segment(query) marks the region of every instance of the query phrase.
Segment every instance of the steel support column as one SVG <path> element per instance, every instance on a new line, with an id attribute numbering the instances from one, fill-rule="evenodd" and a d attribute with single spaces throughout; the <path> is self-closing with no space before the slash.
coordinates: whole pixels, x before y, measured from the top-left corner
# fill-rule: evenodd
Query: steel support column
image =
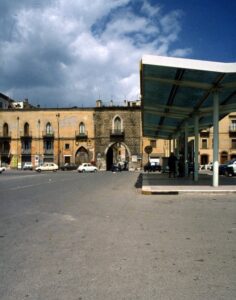
<path id="1" fill-rule="evenodd" d="M 171 143 L 171 139 L 169 139 L 169 157 L 172 151 Z"/>
<path id="2" fill-rule="evenodd" d="M 219 93 L 217 90 L 213 95 L 213 186 L 216 187 L 219 185 L 219 164 L 218 160 L 219 142 Z"/>
<path id="3" fill-rule="evenodd" d="M 194 120 L 194 132 L 195 136 L 194 143 L 194 181 L 197 182 L 198 180 L 198 167 L 199 169 L 198 160 L 199 142 L 199 116 L 196 114 L 195 113 Z"/>
<path id="4" fill-rule="evenodd" d="M 185 122 L 185 129 L 184 144 L 184 155 L 185 171 L 185 177 L 189 176 L 188 175 L 188 122 Z"/>

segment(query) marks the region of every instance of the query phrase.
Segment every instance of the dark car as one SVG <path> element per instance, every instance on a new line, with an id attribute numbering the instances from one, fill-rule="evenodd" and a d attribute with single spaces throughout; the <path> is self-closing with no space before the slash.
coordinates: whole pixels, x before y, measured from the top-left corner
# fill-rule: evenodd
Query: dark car
<path id="1" fill-rule="evenodd" d="M 76 170 L 78 166 L 75 164 L 73 164 L 65 163 L 61 168 L 62 171 L 65 171 Z"/>
<path id="2" fill-rule="evenodd" d="M 159 171 L 160 173 L 161 169 L 161 165 L 148 163 L 144 166 L 144 171 L 147 172 L 154 172 Z"/>
<path id="3" fill-rule="evenodd" d="M 229 162 L 225 162 L 224 164 L 220 164 L 219 167 L 219 175 L 226 175 L 227 165 L 228 167 Z"/>
<path id="4" fill-rule="evenodd" d="M 122 170 L 122 169 L 121 165 L 117 164 L 113 164 L 110 169 L 110 171 L 115 172 L 121 172 Z"/>

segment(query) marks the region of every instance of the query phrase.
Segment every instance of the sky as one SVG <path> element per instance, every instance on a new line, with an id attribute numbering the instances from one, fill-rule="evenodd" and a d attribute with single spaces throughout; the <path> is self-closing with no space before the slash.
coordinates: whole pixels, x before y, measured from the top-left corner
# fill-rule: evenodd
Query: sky
<path id="1" fill-rule="evenodd" d="M 96 100 L 101 99 L 105 105 L 111 101 L 119 106 L 125 100 L 136 100 L 140 98 L 139 63 L 143 55 L 147 54 L 226 62 L 236 62 L 236 1 L 229 0 L 94 0 L 0 0 L 0 92 L 16 100 L 28 99 L 31 104 L 43 107 L 95 107 Z"/>

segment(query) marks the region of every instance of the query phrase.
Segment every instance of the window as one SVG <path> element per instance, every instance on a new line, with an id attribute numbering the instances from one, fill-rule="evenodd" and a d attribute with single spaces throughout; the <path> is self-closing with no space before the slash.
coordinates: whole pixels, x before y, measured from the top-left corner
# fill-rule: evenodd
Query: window
<path id="1" fill-rule="evenodd" d="M 66 143 L 65 146 L 65 150 L 69 150 L 70 148 L 70 144 Z"/>
<path id="2" fill-rule="evenodd" d="M 236 130 L 236 120 L 231 120 L 230 129 L 230 131 L 235 132 Z"/>
<path id="3" fill-rule="evenodd" d="M 202 149 L 207 149 L 207 139 L 202 139 Z"/>
<path id="4" fill-rule="evenodd" d="M 48 140 L 46 140 L 45 143 L 45 149 L 48 150 L 52 150 L 53 149 L 53 145 L 52 141 Z"/>
<path id="5" fill-rule="evenodd" d="M 3 128 L 3 136 L 8 136 L 9 132 L 8 125 L 7 123 L 4 123 Z"/>
<path id="6" fill-rule="evenodd" d="M 150 140 L 150 145 L 152 148 L 156 148 L 156 140 Z"/>
<path id="7" fill-rule="evenodd" d="M 53 132 L 52 133 L 52 128 L 51 123 L 48 122 L 46 125 L 46 134 L 52 134 Z"/>
<path id="8" fill-rule="evenodd" d="M 232 139 L 232 149 L 236 149 L 236 139 Z"/>
<path id="9" fill-rule="evenodd" d="M 24 128 L 24 136 L 29 136 L 29 124 L 27 123 L 25 123 Z"/>
<path id="10" fill-rule="evenodd" d="M 85 134 L 85 126 L 83 122 L 81 122 L 79 126 L 79 133 L 81 134 Z"/>
<path id="11" fill-rule="evenodd" d="M 122 128 L 123 126 L 121 118 L 118 116 L 116 116 L 113 120 L 113 133 L 122 133 Z"/>
<path id="12" fill-rule="evenodd" d="M 116 117 L 114 121 L 114 127 L 115 131 L 121 131 L 121 119 L 118 117 Z"/>

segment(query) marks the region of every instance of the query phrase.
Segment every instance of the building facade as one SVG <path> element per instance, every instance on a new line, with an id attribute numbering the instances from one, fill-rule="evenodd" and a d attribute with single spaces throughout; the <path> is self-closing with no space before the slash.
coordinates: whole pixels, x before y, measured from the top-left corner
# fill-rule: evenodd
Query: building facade
<path id="1" fill-rule="evenodd" d="M 141 111 L 140 106 L 108 107 L 99 106 L 101 107 L 89 108 L 51 109 L 32 108 L 28 109 L 8 109 L 0 110 L 0 164 L 4 165 L 8 165 L 13 168 L 21 168 L 25 162 L 32 162 L 33 166 L 37 166 L 42 163 L 51 161 L 56 163 L 60 166 L 66 163 L 74 163 L 78 165 L 84 162 L 93 162 L 97 164 L 100 169 L 109 169 L 113 163 L 126 163 L 129 168 L 140 168 L 142 160 L 141 125 Z"/>
<path id="2" fill-rule="evenodd" d="M 56 163 L 60 166 L 66 163 L 74 163 L 78 165 L 84 162 L 93 162 L 101 169 L 107 170 L 115 163 L 124 163 L 131 169 L 137 169 L 141 168 L 147 163 L 149 158 L 165 158 L 169 156 L 170 151 L 174 151 L 174 144 L 167 140 L 159 140 L 142 137 L 141 107 L 139 102 L 125 102 L 123 106 L 113 106 L 115 105 L 104 106 L 99 99 L 95 108 L 46 109 L 29 107 L 17 108 L 13 106 L 0 109 L 0 165 L 8 165 L 13 168 L 21 168 L 25 162 L 32 162 L 33 166 L 37 166 L 43 162 L 52 161 Z M 222 163 L 236 157 L 236 113 L 231 113 L 219 122 L 219 162 Z M 213 131 L 211 128 L 200 132 L 199 137 L 199 165 L 207 164 L 213 161 Z M 150 155 L 145 153 L 145 147 L 151 145 L 153 150 Z M 193 157 L 191 147 L 190 148 L 190 157 Z"/>

